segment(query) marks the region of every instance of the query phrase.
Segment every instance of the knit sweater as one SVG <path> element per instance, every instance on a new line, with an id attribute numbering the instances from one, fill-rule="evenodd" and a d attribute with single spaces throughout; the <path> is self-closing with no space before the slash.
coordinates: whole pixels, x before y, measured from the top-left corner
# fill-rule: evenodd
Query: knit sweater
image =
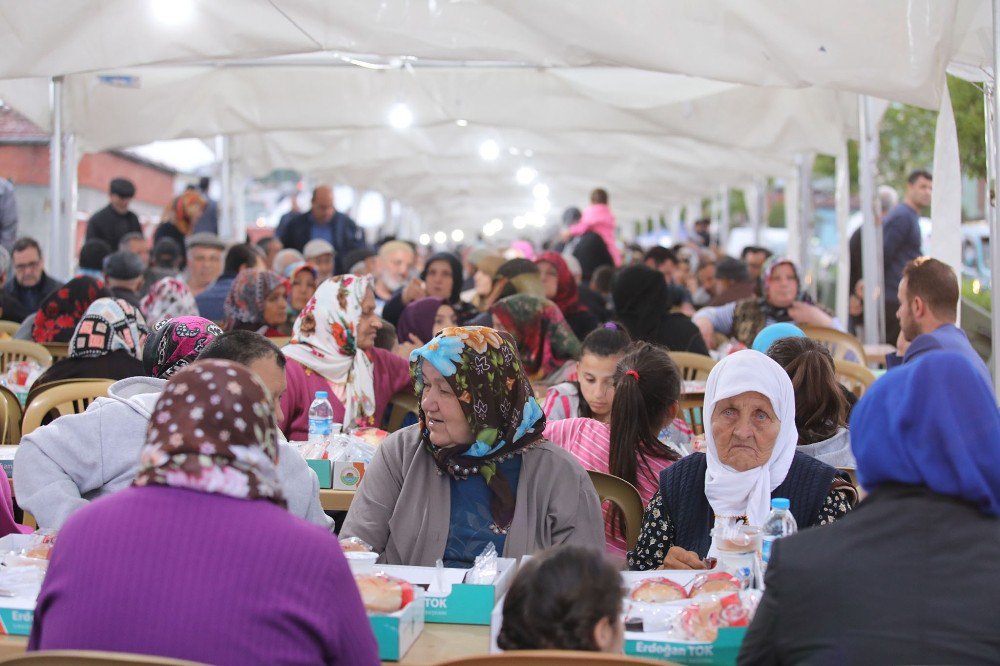
<path id="1" fill-rule="evenodd" d="M 660 474 L 660 490 L 666 510 L 676 526 L 675 544 L 705 557 L 711 545 L 711 532 L 714 522 L 714 514 L 704 491 L 707 468 L 707 459 L 704 453 L 694 453 L 672 465 Z M 835 469 L 801 452 L 796 451 L 790 468 L 783 482 L 771 492 L 771 496 L 790 499 L 790 510 L 801 528 L 816 524 L 836 473 Z"/>
<path id="2" fill-rule="evenodd" d="M 248 500 L 184 489 L 152 486 L 134 487 L 96 501 L 74 514 L 62 529 L 37 604 L 28 650 L 78 649 L 130 652 L 219 664 L 378 664 L 376 643 L 351 574 L 334 535 L 293 516 L 279 506 L 263 500 Z"/>

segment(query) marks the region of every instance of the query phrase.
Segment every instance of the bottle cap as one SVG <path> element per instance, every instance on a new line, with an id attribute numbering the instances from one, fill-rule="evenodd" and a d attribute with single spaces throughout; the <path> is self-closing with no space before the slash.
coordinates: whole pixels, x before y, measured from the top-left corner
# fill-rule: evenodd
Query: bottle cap
<path id="1" fill-rule="evenodd" d="M 790 500 L 786 498 L 773 498 L 771 501 L 771 505 L 772 509 L 782 509 L 786 510 L 790 508 Z"/>
<path id="2" fill-rule="evenodd" d="M 315 394 L 315 398 L 318 399 L 327 399 L 329 394 L 325 391 L 317 391 Z"/>

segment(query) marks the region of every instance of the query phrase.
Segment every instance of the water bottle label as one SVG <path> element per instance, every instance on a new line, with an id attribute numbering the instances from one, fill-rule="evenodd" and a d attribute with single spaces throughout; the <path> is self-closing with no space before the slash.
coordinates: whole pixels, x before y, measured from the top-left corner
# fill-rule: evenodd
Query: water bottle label
<path id="1" fill-rule="evenodd" d="M 330 435 L 332 430 L 332 423 L 330 419 L 309 419 L 309 434 L 312 435 L 324 435 L 322 436 Z"/>
<path id="2" fill-rule="evenodd" d="M 762 560 L 766 565 L 769 561 L 773 544 L 776 539 L 774 536 L 764 536 L 762 539 L 762 550 L 761 552 Z"/>

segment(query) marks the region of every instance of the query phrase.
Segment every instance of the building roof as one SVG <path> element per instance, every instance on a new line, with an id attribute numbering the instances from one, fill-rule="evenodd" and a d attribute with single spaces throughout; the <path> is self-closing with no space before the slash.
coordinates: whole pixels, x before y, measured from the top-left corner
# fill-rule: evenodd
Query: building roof
<path id="1" fill-rule="evenodd" d="M 47 132 L 7 105 L 0 105 L 0 144 L 8 143 L 25 144 L 45 144 L 49 142 L 49 136 Z"/>

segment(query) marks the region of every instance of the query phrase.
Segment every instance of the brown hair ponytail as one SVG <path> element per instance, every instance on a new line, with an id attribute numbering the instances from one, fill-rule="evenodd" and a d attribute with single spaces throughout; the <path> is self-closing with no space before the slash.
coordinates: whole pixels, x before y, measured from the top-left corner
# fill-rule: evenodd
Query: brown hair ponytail
<path id="1" fill-rule="evenodd" d="M 680 371 L 665 348 L 638 341 L 633 345 L 617 365 L 614 377 L 615 392 L 610 417 L 610 431 L 609 472 L 637 487 L 639 474 L 644 474 L 656 482 L 648 463 L 650 458 L 674 461 L 681 457 L 659 441 L 658 434 L 664 425 L 670 409 L 679 400 L 681 384 Z M 613 506 L 611 512 L 613 534 L 624 535 L 621 512 Z"/>

